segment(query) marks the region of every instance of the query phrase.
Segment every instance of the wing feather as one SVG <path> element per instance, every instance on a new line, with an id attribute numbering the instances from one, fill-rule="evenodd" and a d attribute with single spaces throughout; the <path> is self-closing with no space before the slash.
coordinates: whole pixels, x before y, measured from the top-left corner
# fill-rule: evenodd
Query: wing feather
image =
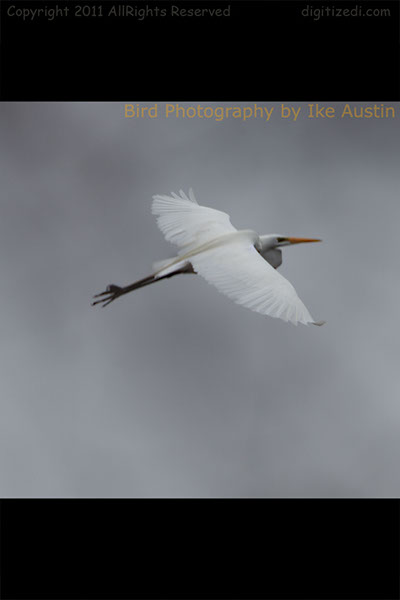
<path id="1" fill-rule="evenodd" d="M 294 324 L 301 323 L 306 324 L 311 323 L 316 324 L 309 312 L 297 294 L 291 283 L 262 258 L 253 245 L 242 239 L 238 239 L 227 244 L 204 251 L 192 257 L 191 262 L 195 271 L 220 291 L 239 304 L 259 313 L 284 320 Z"/>
<path id="2" fill-rule="evenodd" d="M 199 205 L 196 200 L 192 189 L 189 189 L 189 197 L 180 189 L 180 196 L 171 191 L 171 196 L 161 195 L 153 195 L 152 212 L 157 218 L 158 225 L 167 240 L 177 245 L 182 249 L 178 254 L 182 254 L 227 233 L 237 232 L 236 228 L 231 224 L 229 215 L 222 211 Z"/>

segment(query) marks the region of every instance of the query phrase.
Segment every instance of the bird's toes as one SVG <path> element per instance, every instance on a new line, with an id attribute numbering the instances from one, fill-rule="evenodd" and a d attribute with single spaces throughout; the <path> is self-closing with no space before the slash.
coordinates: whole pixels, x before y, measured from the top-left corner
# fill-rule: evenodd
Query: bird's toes
<path id="1" fill-rule="evenodd" d="M 115 293 L 119 293 L 121 292 L 123 288 L 114 284 L 109 284 L 107 288 L 107 292 Z"/>
<path id="2" fill-rule="evenodd" d="M 114 300 L 120 296 L 123 289 L 122 287 L 112 284 L 110 284 L 105 291 L 100 293 L 93 296 L 93 298 L 98 298 L 98 300 L 91 302 L 92 307 L 101 303 L 103 307 L 108 305 Z"/>
<path id="3" fill-rule="evenodd" d="M 123 289 L 119 286 L 112 284 L 111 284 L 107 286 L 106 290 L 93 296 L 93 298 L 96 298 L 101 297 L 105 295 L 112 294 L 119 294 L 122 290 Z"/>
<path id="4" fill-rule="evenodd" d="M 98 298 L 107 294 L 109 294 L 109 291 L 107 290 L 105 291 L 104 291 L 100 293 L 94 295 L 93 298 Z"/>
<path id="5" fill-rule="evenodd" d="M 95 306 L 106 301 L 108 298 L 108 297 L 106 298 L 101 298 L 97 300 L 92 302 L 91 305 L 91 306 Z"/>

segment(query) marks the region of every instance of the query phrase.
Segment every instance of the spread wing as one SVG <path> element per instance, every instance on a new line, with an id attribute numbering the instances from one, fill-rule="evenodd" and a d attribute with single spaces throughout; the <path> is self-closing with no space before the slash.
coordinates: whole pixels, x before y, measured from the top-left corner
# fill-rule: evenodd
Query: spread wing
<path id="1" fill-rule="evenodd" d="M 190 258 L 195 271 L 224 294 L 231 298 L 237 303 L 259 313 L 284 320 L 293 324 L 302 323 L 323 324 L 316 323 L 290 283 L 268 263 L 262 257 L 248 241 L 241 239 L 204 251 Z"/>
<path id="2" fill-rule="evenodd" d="M 178 254 L 183 254 L 226 233 L 237 232 L 236 228 L 231 224 L 229 215 L 221 211 L 199 205 L 194 196 L 192 189 L 189 189 L 189 198 L 181 189 L 180 196 L 172 192 L 171 196 L 159 195 L 153 196 L 152 213 L 157 216 L 157 224 L 167 240 L 183 249 Z"/>

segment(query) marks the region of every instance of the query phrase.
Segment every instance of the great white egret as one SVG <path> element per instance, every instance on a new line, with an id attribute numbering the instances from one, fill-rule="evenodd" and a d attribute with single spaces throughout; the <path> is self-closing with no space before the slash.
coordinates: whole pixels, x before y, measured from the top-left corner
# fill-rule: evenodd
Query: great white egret
<path id="1" fill-rule="evenodd" d="M 306 242 L 320 242 L 320 239 L 288 237 L 280 235 L 258 235 L 254 230 L 238 230 L 232 225 L 228 214 L 215 209 L 198 205 L 191 188 L 188 197 L 181 189 L 180 194 L 162 195 L 153 195 L 152 213 L 157 216 L 157 223 L 165 238 L 180 247 L 177 256 L 153 264 L 154 274 L 125 287 L 109 285 L 105 291 L 94 296 L 97 300 L 91 304 L 107 305 L 117 298 L 129 292 L 164 279 L 183 273 L 197 273 L 237 303 L 261 314 L 283 319 L 285 322 L 321 325 L 325 322 L 315 322 L 293 287 L 276 269 L 282 262 L 281 247 Z"/>

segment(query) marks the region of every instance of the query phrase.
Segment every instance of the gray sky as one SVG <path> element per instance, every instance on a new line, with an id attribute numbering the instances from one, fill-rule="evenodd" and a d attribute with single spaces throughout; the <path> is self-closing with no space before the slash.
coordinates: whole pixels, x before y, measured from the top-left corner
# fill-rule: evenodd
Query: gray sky
<path id="1" fill-rule="evenodd" d="M 388 119 L 311 120 L 302 115 L 295 123 L 271 117 L 270 121 L 159 119 L 147 120 L 123 119 L 123 104 L 0 104 L 1 236 L 2 307 L 0 359 L 1 405 L 0 496 L 186 496 L 266 496 L 400 496 L 399 251 L 399 121 Z M 89 306 L 92 294 L 103 290 L 108 283 L 127 284 L 150 273 L 152 261 L 173 255 L 175 249 L 163 240 L 150 209 L 152 195 L 193 187 L 199 202 L 228 212 L 234 226 L 270 233 L 323 238 L 324 242 L 285 249 L 281 273 L 291 281 L 314 317 L 328 321 L 323 328 L 290 325 L 240 308 L 198 277 L 186 275 L 129 294 L 104 309 Z"/>

